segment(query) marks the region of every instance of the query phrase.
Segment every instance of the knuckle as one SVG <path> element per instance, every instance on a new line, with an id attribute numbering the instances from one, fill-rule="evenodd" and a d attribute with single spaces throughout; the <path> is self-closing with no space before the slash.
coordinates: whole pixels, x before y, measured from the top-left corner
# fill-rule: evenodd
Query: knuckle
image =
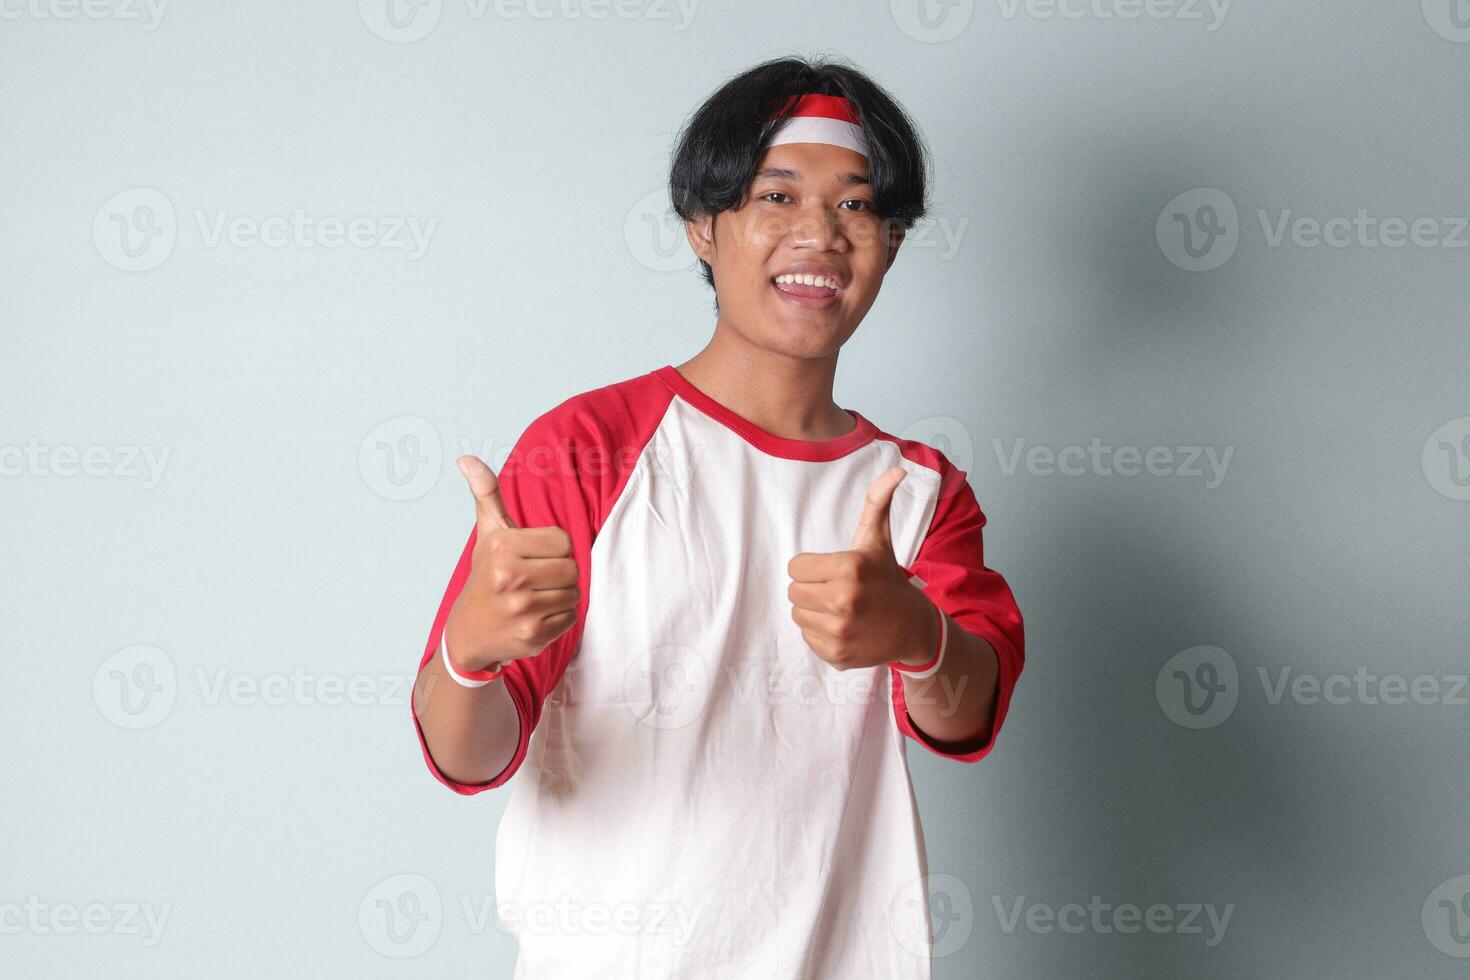
<path id="1" fill-rule="evenodd" d="M 488 569 L 490 584 L 496 591 L 503 592 L 510 591 L 514 586 L 516 576 L 513 570 L 505 564 L 497 562 Z"/>

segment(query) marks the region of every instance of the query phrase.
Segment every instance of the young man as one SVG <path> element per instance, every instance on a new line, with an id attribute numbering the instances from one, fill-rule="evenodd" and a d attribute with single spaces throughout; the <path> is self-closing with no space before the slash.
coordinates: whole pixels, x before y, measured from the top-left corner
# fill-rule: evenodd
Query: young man
<path id="1" fill-rule="evenodd" d="M 694 358 L 571 397 L 532 422 L 497 474 L 475 457 L 461 458 L 478 517 L 438 610 L 420 666 L 413 710 L 426 760 L 437 779 L 464 795 L 500 786 L 519 773 L 494 843 L 500 924 L 519 938 L 518 977 L 543 980 L 582 978 L 873 978 L 915 980 L 931 976 L 924 846 L 905 758 L 907 739 L 950 759 L 975 763 L 991 751 L 1024 661 L 1022 618 L 1005 580 L 982 561 L 983 515 L 963 473 L 933 447 L 892 436 L 831 398 L 839 350 L 864 318 L 924 201 L 924 149 L 902 110 L 868 78 L 845 66 L 785 59 L 759 65 L 720 88 L 686 125 L 671 172 L 671 194 L 718 301 L 714 336 Z"/>

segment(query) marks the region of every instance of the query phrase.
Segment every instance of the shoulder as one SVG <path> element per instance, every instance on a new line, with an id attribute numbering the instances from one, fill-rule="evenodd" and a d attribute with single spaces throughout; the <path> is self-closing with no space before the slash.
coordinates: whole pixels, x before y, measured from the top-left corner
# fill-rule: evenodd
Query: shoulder
<path id="1" fill-rule="evenodd" d="M 526 429 L 521 441 L 531 445 L 568 447 L 580 450 L 602 449 L 608 451 L 634 446 L 641 448 L 661 419 L 673 393 L 652 371 L 568 396 L 535 418 Z"/>
<path id="2" fill-rule="evenodd" d="M 988 520 L 967 478 L 967 472 L 955 463 L 947 453 L 923 441 L 894 435 L 879 428 L 878 438 L 889 442 L 898 450 L 909 469 L 920 468 L 928 474 L 924 493 L 933 495 L 923 539 L 924 548 L 932 548 L 938 541 L 957 538 L 971 539 L 985 527 Z M 935 441 L 950 442 L 942 437 Z"/>
<path id="3" fill-rule="evenodd" d="M 928 443 L 891 434 L 880 427 L 876 438 L 892 444 L 906 461 L 933 473 L 938 481 L 937 495 L 941 505 L 945 502 L 968 496 L 973 500 L 973 493 L 967 480 L 967 472 L 955 464 L 946 453 Z"/>
<path id="4" fill-rule="evenodd" d="M 567 397 L 533 419 L 511 449 L 500 472 L 513 483 L 538 484 L 548 493 L 573 494 L 588 506 L 598 525 L 617 499 L 667 409 L 673 392 L 655 375 L 650 373 L 625 379 Z"/>

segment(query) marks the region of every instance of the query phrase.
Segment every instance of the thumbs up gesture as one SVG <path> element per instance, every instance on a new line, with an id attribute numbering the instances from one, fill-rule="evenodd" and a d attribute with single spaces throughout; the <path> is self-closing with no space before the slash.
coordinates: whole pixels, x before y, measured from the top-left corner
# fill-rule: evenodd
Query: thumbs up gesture
<path id="1" fill-rule="evenodd" d="M 555 526 L 517 529 L 501 498 L 498 479 L 492 469 L 475 456 L 465 455 L 457 462 L 469 485 L 476 506 L 476 539 L 471 558 L 471 572 L 453 606 L 445 628 L 453 633 L 449 648 L 455 665 L 471 672 L 486 669 L 490 664 L 536 655 L 575 622 L 579 598 L 578 569 L 570 534 Z"/>
<path id="2" fill-rule="evenodd" d="M 890 528 L 890 513 L 893 494 L 907 473 L 902 467 L 892 467 L 877 476 L 868 489 L 865 504 L 849 550 L 832 553 L 799 553 L 787 563 L 792 583 L 787 590 L 793 617 L 811 650 L 838 670 L 875 666 L 894 660 L 917 664 L 929 661 L 938 642 L 938 623 L 931 601 L 913 584 L 895 559 Z"/>

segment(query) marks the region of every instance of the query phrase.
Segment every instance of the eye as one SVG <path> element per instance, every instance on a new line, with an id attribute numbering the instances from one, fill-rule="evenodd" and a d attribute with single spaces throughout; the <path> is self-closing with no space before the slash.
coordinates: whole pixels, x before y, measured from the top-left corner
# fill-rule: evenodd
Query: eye
<path id="1" fill-rule="evenodd" d="M 843 202 L 843 205 L 854 204 L 862 205 L 860 209 L 847 209 L 850 210 L 855 210 L 872 212 L 872 203 L 864 199 L 850 199 Z"/>
<path id="2" fill-rule="evenodd" d="M 763 200 L 767 200 L 773 196 L 788 197 L 784 192 L 778 191 L 769 191 L 759 196 Z M 772 202 L 775 203 L 782 203 L 780 202 Z"/>

